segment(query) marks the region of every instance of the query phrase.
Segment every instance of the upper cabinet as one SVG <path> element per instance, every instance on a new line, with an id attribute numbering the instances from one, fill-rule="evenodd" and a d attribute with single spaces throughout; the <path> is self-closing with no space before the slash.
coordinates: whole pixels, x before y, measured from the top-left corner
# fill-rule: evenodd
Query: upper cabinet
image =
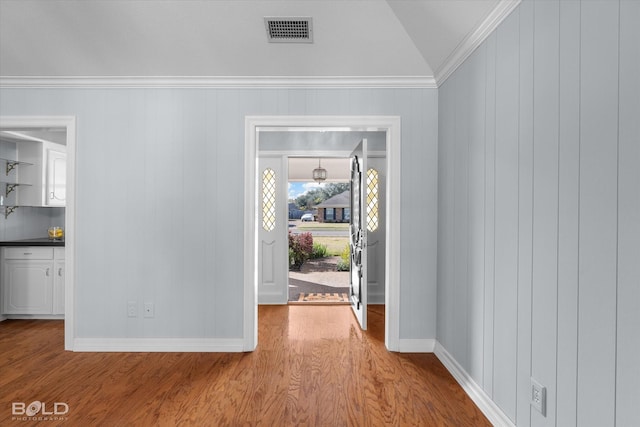
<path id="1" fill-rule="evenodd" d="M 47 158 L 46 165 L 47 176 L 46 183 L 46 197 L 45 204 L 48 206 L 65 206 L 66 198 L 66 151 L 61 151 L 58 149 L 48 148 L 46 154 Z"/>
<path id="2" fill-rule="evenodd" d="M 66 203 L 66 145 L 34 137 L 30 139 L 16 137 L 17 132 L 11 132 L 8 136 L 6 132 L 0 132 L 0 157 L 2 170 L 0 182 L 0 205 L 4 205 L 5 217 L 12 212 L 16 206 L 43 207 L 64 207 Z"/>
<path id="3" fill-rule="evenodd" d="M 32 164 L 34 166 L 21 168 L 17 173 L 20 182 L 30 183 L 30 186 L 21 186 L 18 190 L 16 198 L 16 206 L 65 206 L 66 192 L 66 146 L 49 142 L 20 142 L 17 147 L 18 159 Z"/>

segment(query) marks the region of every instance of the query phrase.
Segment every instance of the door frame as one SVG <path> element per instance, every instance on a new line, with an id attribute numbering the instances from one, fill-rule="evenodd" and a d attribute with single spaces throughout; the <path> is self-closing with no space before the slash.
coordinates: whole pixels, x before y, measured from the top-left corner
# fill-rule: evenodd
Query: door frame
<path id="1" fill-rule="evenodd" d="M 257 213 L 258 201 L 258 177 L 257 170 L 259 137 L 257 132 L 262 128 L 288 130 L 302 130 L 313 131 L 338 128 L 359 131 L 384 131 L 386 135 L 386 166 L 387 172 L 386 185 L 387 191 L 386 212 L 385 299 L 385 347 L 391 351 L 399 351 L 400 256 L 401 148 L 401 120 L 399 116 L 245 116 L 244 227 L 243 245 L 244 255 L 243 290 L 244 294 L 243 311 L 243 351 L 253 351 L 258 345 L 258 217 Z"/>
<path id="2" fill-rule="evenodd" d="M 64 349 L 70 351 L 74 350 L 75 334 L 75 227 L 76 208 L 75 204 L 76 186 L 76 168 L 75 164 L 76 154 L 76 116 L 0 116 L 0 129 L 7 128 L 35 129 L 42 128 L 66 128 L 67 169 L 66 167 L 66 187 L 65 226 L 65 295 L 64 330 Z"/>

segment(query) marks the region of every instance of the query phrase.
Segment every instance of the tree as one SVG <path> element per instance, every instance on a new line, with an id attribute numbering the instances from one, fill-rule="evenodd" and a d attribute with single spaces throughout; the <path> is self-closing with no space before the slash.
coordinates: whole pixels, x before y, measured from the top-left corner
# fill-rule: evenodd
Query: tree
<path id="1" fill-rule="evenodd" d="M 303 210 L 307 210 L 312 208 L 322 202 L 334 196 L 349 190 L 351 184 L 347 183 L 329 183 L 320 187 L 310 190 L 296 198 L 295 201 L 296 206 Z"/>

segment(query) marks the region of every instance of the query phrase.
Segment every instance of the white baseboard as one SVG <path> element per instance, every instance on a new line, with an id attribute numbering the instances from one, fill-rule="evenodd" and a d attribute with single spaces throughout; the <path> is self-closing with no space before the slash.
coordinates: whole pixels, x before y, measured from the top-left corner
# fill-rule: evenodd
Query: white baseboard
<path id="1" fill-rule="evenodd" d="M 282 295 L 272 295 L 269 294 L 265 295 L 258 295 L 258 305 L 286 305 L 288 302 L 288 296 L 283 297 Z"/>
<path id="2" fill-rule="evenodd" d="M 467 394 L 494 426 L 515 427 L 515 425 L 508 417 L 473 379 L 447 351 L 440 343 L 436 341 L 434 353 L 461 386 Z"/>
<path id="3" fill-rule="evenodd" d="M 369 294 L 368 297 L 368 304 L 383 305 L 385 304 L 385 295 L 383 294 Z"/>
<path id="4" fill-rule="evenodd" d="M 402 353 L 433 353 L 436 341 L 437 340 L 431 339 L 399 339 L 399 347 L 398 351 Z"/>
<path id="5" fill-rule="evenodd" d="M 5 314 L 2 320 L 7 319 L 30 320 L 64 320 L 64 315 L 62 314 L 57 315 L 45 314 L 32 315 L 26 314 Z"/>
<path id="6" fill-rule="evenodd" d="M 244 352 L 244 343 L 243 339 L 234 339 L 178 338 L 74 338 L 73 351 L 78 352 Z"/>

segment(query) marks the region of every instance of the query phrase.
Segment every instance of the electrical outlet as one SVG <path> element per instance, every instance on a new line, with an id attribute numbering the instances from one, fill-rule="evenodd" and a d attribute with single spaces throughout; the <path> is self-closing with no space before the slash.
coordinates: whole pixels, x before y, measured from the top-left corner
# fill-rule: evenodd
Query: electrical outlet
<path id="1" fill-rule="evenodd" d="M 149 318 L 153 318 L 154 316 L 154 306 L 153 302 L 145 302 L 144 305 L 144 317 Z"/>
<path id="2" fill-rule="evenodd" d="M 136 301 L 128 301 L 127 304 L 127 313 L 128 317 L 133 318 L 137 317 L 137 306 L 138 306 Z"/>
<path id="3" fill-rule="evenodd" d="M 542 415 L 546 417 L 546 387 L 543 386 L 533 378 L 531 378 L 531 406 L 538 410 Z"/>

